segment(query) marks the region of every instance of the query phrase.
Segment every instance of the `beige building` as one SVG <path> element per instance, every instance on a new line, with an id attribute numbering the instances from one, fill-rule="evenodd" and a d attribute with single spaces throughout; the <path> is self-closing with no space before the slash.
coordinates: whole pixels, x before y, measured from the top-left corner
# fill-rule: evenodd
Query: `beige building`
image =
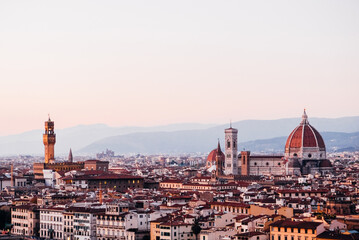
<path id="1" fill-rule="evenodd" d="M 38 234 L 39 226 L 39 210 L 38 210 L 36 205 L 22 205 L 18 206 L 15 206 L 11 208 L 11 221 L 13 225 L 11 232 L 16 235 L 35 236 L 39 235 Z"/>
<path id="2" fill-rule="evenodd" d="M 285 218 L 290 218 L 294 216 L 293 208 L 286 207 L 274 208 L 263 207 L 254 205 L 250 205 L 250 209 L 249 212 L 250 214 L 255 216 L 262 215 L 281 215 L 287 217 Z"/>
<path id="3" fill-rule="evenodd" d="M 312 240 L 316 239 L 316 236 L 325 231 L 324 223 L 318 222 L 298 221 L 284 220 L 280 220 L 270 224 L 270 240 Z"/>
<path id="4" fill-rule="evenodd" d="M 160 238 L 157 237 L 155 240 L 195 240 L 195 236 L 191 230 L 192 224 L 188 224 L 181 221 L 167 221 L 169 222 L 162 223 L 158 225 L 159 230 L 160 234 Z"/>
<path id="5" fill-rule="evenodd" d="M 212 209 L 216 210 L 220 212 L 231 212 L 237 214 L 249 214 L 250 205 L 248 204 L 236 202 L 213 202 L 211 203 L 210 204 Z"/>

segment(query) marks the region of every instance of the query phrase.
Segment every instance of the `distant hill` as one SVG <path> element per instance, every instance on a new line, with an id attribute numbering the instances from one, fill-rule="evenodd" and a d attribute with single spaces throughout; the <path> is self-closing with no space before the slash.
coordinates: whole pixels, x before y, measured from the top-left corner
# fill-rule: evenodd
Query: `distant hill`
<path id="1" fill-rule="evenodd" d="M 70 147 L 76 155 L 76 150 L 80 149 L 94 142 L 107 137 L 140 132 L 172 131 L 204 129 L 215 126 L 214 124 L 204 124 L 192 123 L 174 124 L 161 126 L 147 127 L 110 127 L 104 124 L 84 125 L 80 125 L 73 127 L 62 129 L 56 129 L 56 121 L 55 124 L 55 130 L 57 141 L 55 147 L 55 155 L 62 154 L 68 154 Z M 44 148 L 42 141 L 42 135 L 44 130 L 35 130 L 8 136 L 0 136 L 0 155 L 7 155 L 30 154 L 36 155 L 43 154 Z"/>
<path id="2" fill-rule="evenodd" d="M 182 131 L 174 132 L 138 133 L 107 138 L 96 142 L 80 150 L 83 153 L 93 153 L 101 151 L 107 147 L 119 154 L 138 153 L 152 154 L 159 153 L 185 153 L 208 152 L 216 147 L 217 136 L 215 132 L 204 130 L 198 130 L 196 131 Z M 328 151 L 333 151 L 344 148 L 359 149 L 359 132 L 353 133 L 323 132 L 322 134 Z M 246 149 L 258 153 L 279 153 L 283 152 L 287 136 L 282 137 L 244 142 L 239 142 L 239 151 Z"/>
<path id="3" fill-rule="evenodd" d="M 194 152 L 207 152 L 215 147 L 218 138 L 222 141 L 224 137 L 224 129 L 229 127 L 229 124 L 220 125 L 191 123 L 151 127 L 110 127 L 104 124 L 84 125 L 63 129 L 56 129 L 56 121 L 55 123 L 55 131 L 57 135 L 57 142 L 55 148 L 55 155 L 67 154 L 71 146 L 73 150 L 74 155 L 87 153 L 92 154 L 105 150 L 107 148 L 114 150 L 116 154 L 131 153 L 171 153 Z M 232 127 L 239 129 L 238 138 L 244 148 L 259 151 L 267 151 L 271 149 L 274 151 L 283 151 L 284 143 L 279 142 L 275 145 L 276 140 L 272 139 L 288 136 L 293 129 L 299 124 L 301 118 L 287 118 L 289 119 L 267 120 L 245 120 L 232 123 Z M 0 155 L 13 155 L 24 154 L 43 155 L 43 148 L 42 137 L 43 130 L 35 130 L 20 134 L 0 137 Z M 309 118 L 310 123 L 321 133 L 326 132 L 350 133 L 359 132 L 359 116 L 355 117 L 347 117 L 330 119 L 326 118 Z M 341 144 L 340 140 L 336 140 L 339 148 L 349 148 L 354 146 Z"/>

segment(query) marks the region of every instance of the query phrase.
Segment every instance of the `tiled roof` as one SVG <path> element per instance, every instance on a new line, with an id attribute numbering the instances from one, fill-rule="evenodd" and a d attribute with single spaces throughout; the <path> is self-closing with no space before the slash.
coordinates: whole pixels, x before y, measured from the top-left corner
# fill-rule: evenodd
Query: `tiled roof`
<path id="1" fill-rule="evenodd" d="M 270 226 L 275 227 L 285 227 L 292 228 L 309 229 L 316 229 L 319 225 L 323 224 L 319 222 L 298 221 L 284 220 L 280 220 L 270 224 Z"/>

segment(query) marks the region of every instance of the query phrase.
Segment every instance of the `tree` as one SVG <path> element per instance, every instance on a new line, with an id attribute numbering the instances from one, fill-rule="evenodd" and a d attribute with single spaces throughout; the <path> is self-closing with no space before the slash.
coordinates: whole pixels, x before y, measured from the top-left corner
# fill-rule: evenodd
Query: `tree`
<path id="1" fill-rule="evenodd" d="M 11 223 L 11 212 L 9 211 L 4 210 L 0 210 L 0 229 L 5 229 L 5 227 L 6 225 Z"/>
<path id="2" fill-rule="evenodd" d="M 149 235 L 145 235 L 142 239 L 143 240 L 150 240 L 150 236 Z"/>
<path id="3" fill-rule="evenodd" d="M 201 231 L 202 229 L 199 222 L 199 218 L 195 218 L 194 222 L 191 228 L 191 229 L 193 233 L 194 235 L 195 233 L 196 240 L 197 240 L 198 236 L 198 235 Z"/>

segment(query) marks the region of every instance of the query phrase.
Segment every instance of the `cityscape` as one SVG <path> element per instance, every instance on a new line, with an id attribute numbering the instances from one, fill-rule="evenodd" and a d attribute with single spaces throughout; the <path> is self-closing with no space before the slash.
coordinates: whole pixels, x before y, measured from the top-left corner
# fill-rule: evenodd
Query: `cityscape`
<path id="1" fill-rule="evenodd" d="M 195 239 L 251 239 L 273 240 L 288 239 L 343 239 L 348 237 L 356 239 L 359 233 L 354 230 L 359 228 L 359 208 L 357 182 L 359 171 L 359 152 L 343 152 L 327 153 L 325 143 L 320 133 L 310 124 L 308 115 L 304 109 L 302 119 L 288 136 L 282 155 L 275 154 L 260 155 L 238 150 L 238 130 L 230 126 L 223 130 L 225 143 L 222 147 L 219 140 L 217 144 L 207 156 L 180 156 L 150 155 L 119 156 L 109 149 L 97 154 L 95 159 L 77 158 L 76 162 L 70 148 L 68 158 L 57 160 L 55 154 L 56 141 L 62 141 L 56 137 L 55 123 L 50 117 L 45 121 L 43 135 L 44 157 L 20 156 L 14 160 L 2 159 L 3 164 L 0 181 L 1 192 L 1 226 L 4 239 L 97 239 L 101 240 L 118 239 Z"/>
<path id="2" fill-rule="evenodd" d="M 0 2 L 0 219 L 0 240 L 310 240 L 359 240 L 359 26 L 359 1 L 321 0 L 287 1 L 283 0 L 223 1 L 213 0 L 177 1 L 159 0 L 147 1 L 97 0 L 55 1 L 27 0 L 14 1 L 6 0 Z"/>

